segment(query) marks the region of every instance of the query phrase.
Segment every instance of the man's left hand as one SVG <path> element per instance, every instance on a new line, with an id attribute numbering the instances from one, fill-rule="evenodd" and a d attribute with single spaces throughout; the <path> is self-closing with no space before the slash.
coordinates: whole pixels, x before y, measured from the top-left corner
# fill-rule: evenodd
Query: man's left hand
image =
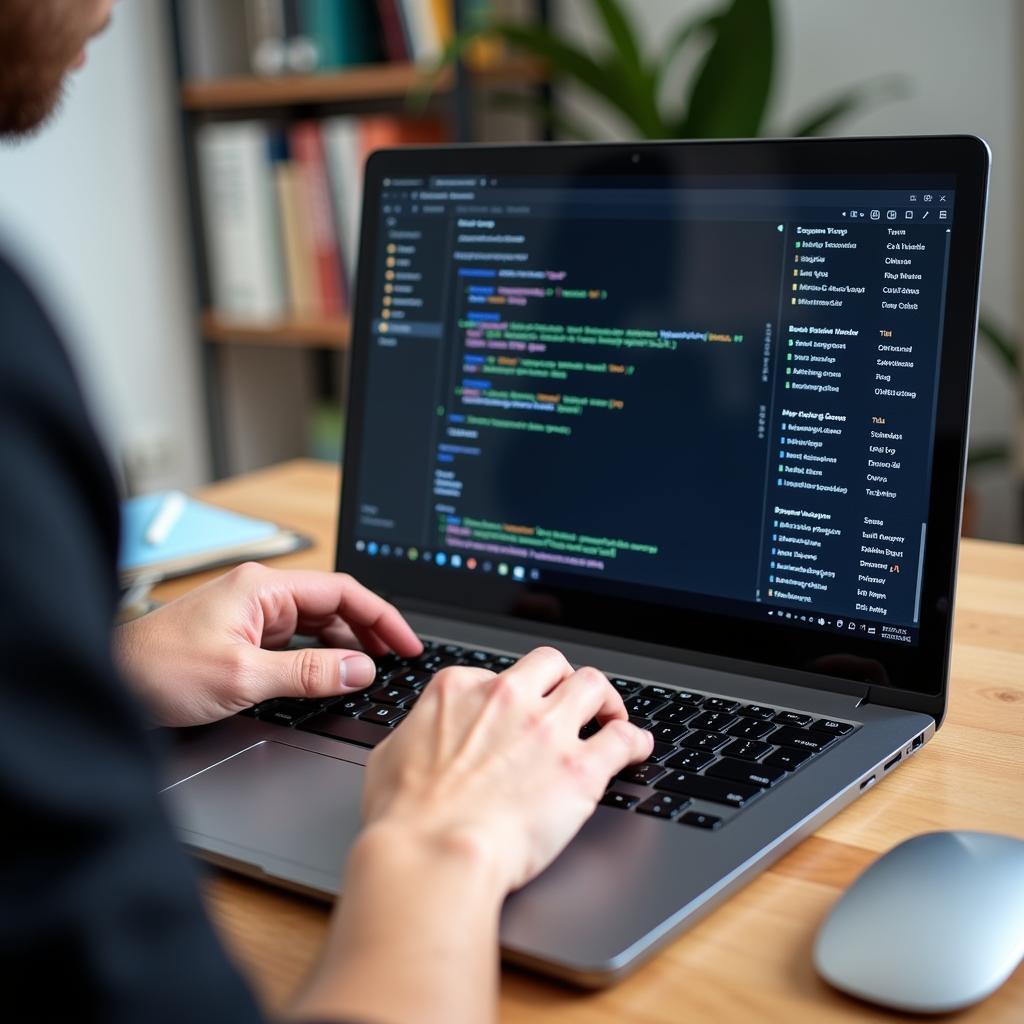
<path id="1" fill-rule="evenodd" d="M 249 562 L 143 617 L 115 629 L 113 651 L 120 667 L 158 723 L 165 726 L 197 725 L 219 720 L 272 697 L 322 697 L 345 694 L 368 686 L 375 676 L 375 666 L 368 655 L 380 655 L 392 650 L 405 657 L 420 654 L 422 645 L 396 608 L 345 574 L 271 569 Z M 282 650 L 296 633 L 315 636 L 328 647 Z"/>

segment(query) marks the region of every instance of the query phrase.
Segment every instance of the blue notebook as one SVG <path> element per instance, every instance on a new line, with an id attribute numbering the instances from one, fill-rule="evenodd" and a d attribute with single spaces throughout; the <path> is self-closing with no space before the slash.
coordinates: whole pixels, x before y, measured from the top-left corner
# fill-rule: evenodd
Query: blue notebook
<path id="1" fill-rule="evenodd" d="M 143 578 L 157 580 L 248 560 L 266 558 L 309 547 L 309 538 L 271 522 L 252 518 L 190 498 L 160 544 L 147 543 L 145 535 L 168 495 L 163 492 L 130 499 L 122 503 L 122 533 L 118 564 L 123 583 Z"/>

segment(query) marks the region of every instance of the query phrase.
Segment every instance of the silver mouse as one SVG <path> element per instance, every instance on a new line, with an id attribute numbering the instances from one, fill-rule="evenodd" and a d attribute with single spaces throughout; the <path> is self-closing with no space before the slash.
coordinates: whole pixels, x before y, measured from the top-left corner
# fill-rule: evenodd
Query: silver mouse
<path id="1" fill-rule="evenodd" d="M 1024 956 L 1024 840 L 983 832 L 953 831 L 922 834 L 899 844 L 869 867 L 839 900 L 818 933 L 814 949 L 815 966 L 824 979 L 846 993 L 890 1008 L 919 1013 L 944 1013 L 964 1008 L 988 996 L 1007 980 Z"/>

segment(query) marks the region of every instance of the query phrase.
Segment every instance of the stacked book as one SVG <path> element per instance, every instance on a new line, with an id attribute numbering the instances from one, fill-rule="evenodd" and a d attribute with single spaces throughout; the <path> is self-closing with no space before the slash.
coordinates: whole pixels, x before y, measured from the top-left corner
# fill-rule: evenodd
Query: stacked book
<path id="1" fill-rule="evenodd" d="M 180 7 L 188 78 L 206 79 L 245 73 L 264 75 L 323 72 L 380 61 L 411 62 L 425 65 L 436 64 L 455 35 L 451 0 L 214 0 L 182 0 Z M 479 25 L 490 9 L 487 0 L 464 0 L 466 24 Z"/>
<path id="2" fill-rule="evenodd" d="M 444 138 L 443 124 L 436 120 L 412 120 L 382 115 L 293 122 L 283 129 L 272 123 L 256 120 L 205 123 L 198 130 L 196 140 L 213 311 L 226 320 L 258 326 L 289 320 L 317 321 L 343 318 L 351 295 L 358 248 L 363 166 L 367 155 L 375 149 L 405 144 L 438 142 Z"/>

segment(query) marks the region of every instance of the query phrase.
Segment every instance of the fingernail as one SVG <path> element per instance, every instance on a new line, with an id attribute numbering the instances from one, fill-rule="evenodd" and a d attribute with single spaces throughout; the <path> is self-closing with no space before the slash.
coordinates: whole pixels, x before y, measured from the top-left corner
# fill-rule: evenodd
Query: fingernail
<path id="1" fill-rule="evenodd" d="M 370 659 L 363 655 L 357 655 L 341 660 L 340 665 L 340 686 L 343 691 L 362 689 L 372 682 L 376 674 L 376 667 Z"/>

